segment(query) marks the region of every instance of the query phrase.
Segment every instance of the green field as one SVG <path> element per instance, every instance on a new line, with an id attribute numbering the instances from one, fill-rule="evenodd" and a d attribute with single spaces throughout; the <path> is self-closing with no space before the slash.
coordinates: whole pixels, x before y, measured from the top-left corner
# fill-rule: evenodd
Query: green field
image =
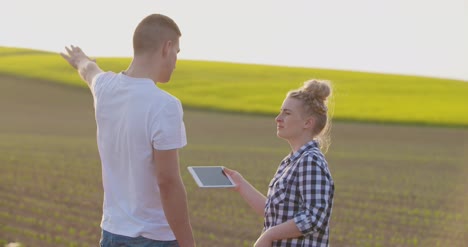
<path id="1" fill-rule="evenodd" d="M 333 102 L 334 119 L 343 121 L 416 124 L 421 125 L 458 126 L 468 127 L 468 83 L 464 81 L 419 77 L 304 68 L 295 68 L 274 66 L 252 65 L 212 62 L 190 61 L 182 60 L 178 64 L 171 83 L 161 86 L 182 99 L 186 108 L 201 109 L 211 109 L 216 111 L 243 112 L 270 115 L 276 114 L 287 91 L 297 88 L 305 81 L 311 78 L 327 79 L 332 81 L 335 89 Z M 81 87 L 85 87 L 76 73 L 58 54 L 15 48 L 0 47 L 0 73 L 47 80 Z M 122 71 L 130 64 L 130 58 L 98 58 L 98 62 L 104 70 Z"/>
<path id="2" fill-rule="evenodd" d="M 333 142 L 327 157 L 335 181 L 336 191 L 331 226 L 331 246 L 464 246 L 468 241 L 468 165 L 468 128 L 425 127 L 334 122 L 332 134 Z M 101 171 L 95 137 L 95 126 L 91 96 L 87 89 L 65 86 L 45 81 L 0 75 L 0 247 L 9 242 L 19 241 L 27 246 L 96 246 L 99 240 L 99 224 L 102 211 L 102 196 Z M 262 230 L 262 219 L 255 215 L 237 194 L 228 189 L 199 189 L 185 168 L 190 165 L 224 165 L 238 170 L 261 191 L 266 192 L 268 182 L 280 161 L 289 151 L 288 145 L 275 137 L 274 117 L 190 110 L 184 111 L 189 145 L 181 151 L 182 176 L 187 187 L 191 219 L 199 247 L 226 247 L 251 246 Z"/>
<path id="3" fill-rule="evenodd" d="M 313 69 L 192 61 L 179 61 L 172 82 L 162 87 L 182 100 L 189 143 L 180 153 L 183 178 L 187 188 L 191 218 L 198 247 L 224 247 L 251 246 L 262 230 L 262 219 L 254 214 L 237 194 L 227 189 L 199 189 L 185 168 L 190 165 L 223 165 L 238 170 L 262 192 L 266 192 L 268 183 L 281 159 L 290 151 L 287 143 L 276 138 L 274 118 L 287 91 L 300 86 L 308 78 L 320 78 L 332 80 L 335 89 L 332 145 L 326 156 L 335 181 L 336 191 L 331 226 L 331 246 L 465 246 L 468 241 L 468 119 L 468 82 L 418 77 Z M 18 241 L 28 246 L 96 246 L 100 236 L 99 224 L 102 211 L 102 195 L 101 169 L 96 144 L 94 115 L 91 95 L 77 75 L 58 54 L 32 50 L 0 47 L 0 245 Z M 124 70 L 131 61 L 127 58 L 97 58 L 104 70 Z"/>

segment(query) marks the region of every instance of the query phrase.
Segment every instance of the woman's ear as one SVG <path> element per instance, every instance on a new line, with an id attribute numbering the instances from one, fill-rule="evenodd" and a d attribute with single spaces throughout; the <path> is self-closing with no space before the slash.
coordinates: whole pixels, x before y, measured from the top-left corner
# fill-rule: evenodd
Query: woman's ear
<path id="1" fill-rule="evenodd" d="M 313 129 L 313 128 L 315 125 L 315 118 L 312 116 L 310 116 L 305 119 L 304 128 L 307 129 Z"/>

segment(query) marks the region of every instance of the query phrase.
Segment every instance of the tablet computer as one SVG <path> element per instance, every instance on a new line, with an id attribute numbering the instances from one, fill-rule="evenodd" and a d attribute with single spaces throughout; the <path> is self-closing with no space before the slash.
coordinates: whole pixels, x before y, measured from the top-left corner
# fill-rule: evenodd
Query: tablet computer
<path id="1" fill-rule="evenodd" d="M 199 187 L 206 188 L 218 188 L 235 187 L 235 183 L 232 180 L 223 170 L 223 166 L 189 166 L 188 169 L 191 174 Z"/>

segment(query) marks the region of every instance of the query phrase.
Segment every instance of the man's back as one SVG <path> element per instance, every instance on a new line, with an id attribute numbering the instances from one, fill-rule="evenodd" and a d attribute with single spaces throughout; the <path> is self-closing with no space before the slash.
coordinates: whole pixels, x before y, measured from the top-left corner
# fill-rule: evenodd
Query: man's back
<path id="1" fill-rule="evenodd" d="M 177 55 L 180 51 L 179 41 L 181 34 L 179 27 L 171 18 L 161 14 L 151 14 L 142 19 L 135 29 L 133 36 L 133 46 L 134 56 L 126 71 L 119 74 L 103 72 L 94 59 L 90 59 L 78 46 L 65 47 L 66 53 L 59 54 L 75 69 L 83 80 L 91 89 L 94 99 L 98 132 L 98 145 L 103 170 L 104 198 L 102 229 L 100 246 L 110 247 L 121 246 L 131 246 L 135 243 L 149 245 L 167 244 L 184 247 L 194 247 L 195 243 L 189 217 L 186 191 L 180 173 L 178 150 L 186 144 L 185 130 L 182 118 L 182 107 L 177 99 L 157 88 L 154 83 L 168 83 L 176 66 Z"/>
<path id="2" fill-rule="evenodd" d="M 96 75 L 91 87 L 93 93 L 98 135 L 98 146 L 102 164 L 102 168 L 104 191 L 103 217 L 101 227 L 105 230 L 117 234 L 134 237 L 140 236 L 160 240 L 173 240 L 174 236 L 166 219 L 159 196 L 158 182 L 155 173 L 155 165 L 153 161 L 153 149 L 162 150 L 178 149 L 186 145 L 186 140 L 182 109 L 180 103 L 176 98 L 156 87 L 153 80 L 129 77 L 121 73 L 117 74 L 110 72 Z"/>

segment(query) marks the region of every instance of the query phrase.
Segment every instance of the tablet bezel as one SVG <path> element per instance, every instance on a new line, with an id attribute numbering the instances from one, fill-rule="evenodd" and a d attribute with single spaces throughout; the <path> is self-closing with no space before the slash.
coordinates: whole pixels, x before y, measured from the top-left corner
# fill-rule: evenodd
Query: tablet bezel
<path id="1" fill-rule="evenodd" d="M 230 176 L 224 172 L 224 167 L 222 166 L 189 166 L 187 168 L 192 176 L 199 187 L 204 188 L 232 188 L 236 186 L 236 185 Z M 227 178 L 232 184 L 233 185 L 224 185 L 226 184 L 220 185 L 204 185 L 201 180 L 197 173 L 193 168 L 214 168 L 219 169 L 220 167 L 224 174 Z"/>

